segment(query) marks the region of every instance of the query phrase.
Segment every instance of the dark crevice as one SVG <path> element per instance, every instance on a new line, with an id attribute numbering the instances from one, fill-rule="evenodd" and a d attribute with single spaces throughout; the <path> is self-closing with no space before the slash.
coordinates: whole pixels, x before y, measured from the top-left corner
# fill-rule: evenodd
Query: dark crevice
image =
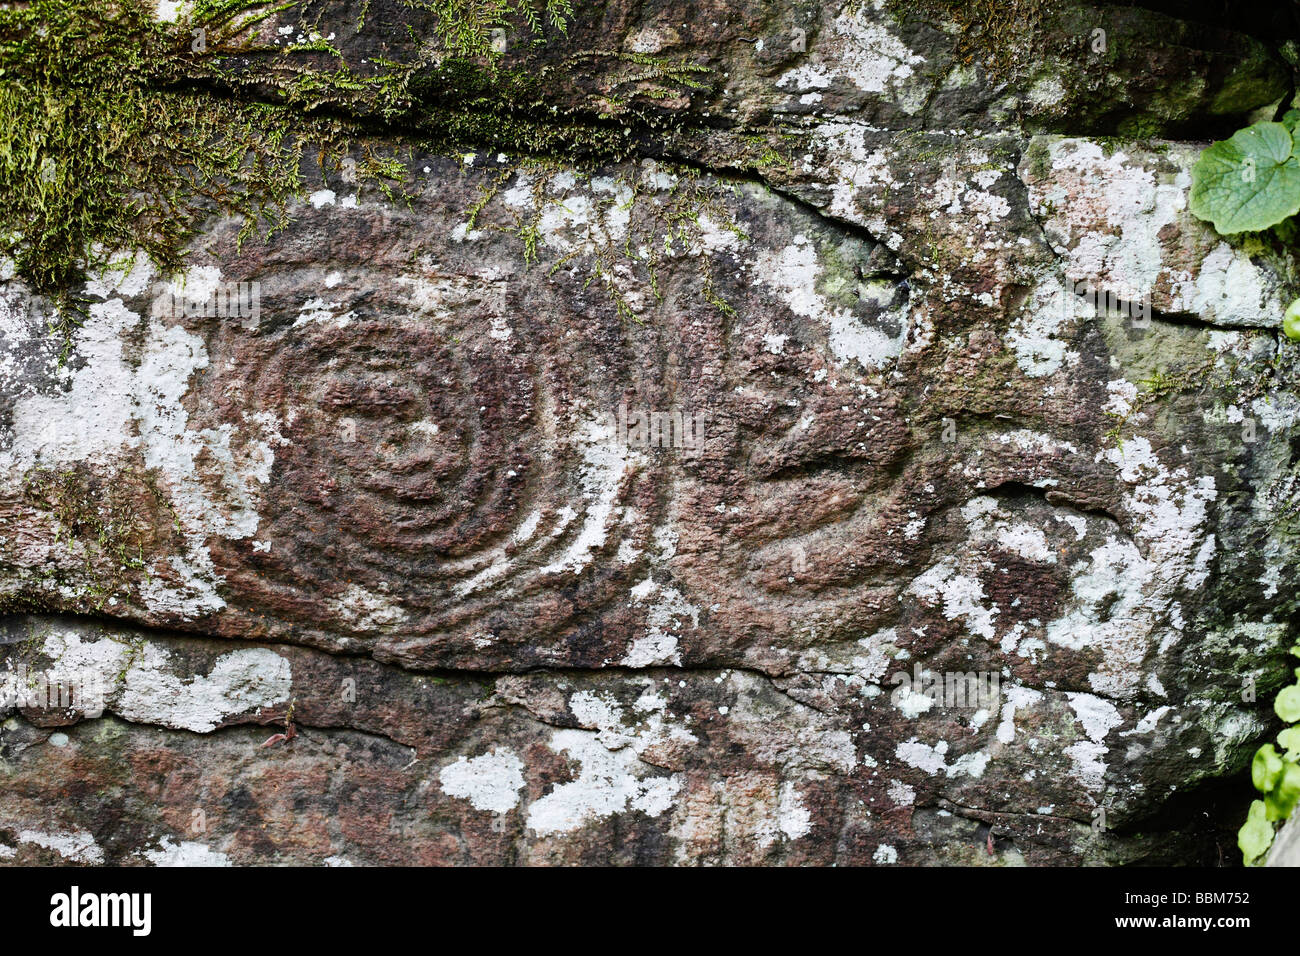
<path id="1" fill-rule="evenodd" d="M 370 650 L 348 651 L 331 651 L 315 645 L 297 644 L 282 640 L 249 639 L 198 632 L 179 631 L 126 620 L 64 612 L 33 611 L 28 613 L 0 615 L 0 647 L 20 644 L 31 639 L 38 628 L 56 628 L 60 626 L 89 626 L 144 637 L 175 641 L 179 643 L 206 640 L 242 647 L 264 647 L 272 650 L 288 648 L 308 654 L 320 654 L 334 659 L 368 661 L 401 673 L 468 683 L 490 683 L 499 678 L 562 674 L 567 678 L 613 675 L 659 679 L 688 673 L 715 674 L 720 671 L 745 674 L 769 682 L 798 672 L 792 671 L 767 672 L 749 665 L 730 661 L 717 662 L 710 660 L 688 664 L 640 668 L 617 664 L 599 667 L 555 665 L 533 665 L 519 668 L 479 669 L 448 667 L 414 668 L 376 656 Z"/>
<path id="2" fill-rule="evenodd" d="M 1221 323 L 1207 319 L 1199 314 L 1188 312 L 1166 312 L 1150 309 L 1150 317 L 1152 321 L 1193 329 L 1208 329 L 1231 332 L 1263 331 L 1275 334 L 1280 316 L 1269 324 L 1247 325 Z M 1124 313 L 1131 316 L 1132 312 Z"/>
<path id="3" fill-rule="evenodd" d="M 1107 521 L 1130 542 L 1137 546 L 1135 539 L 1118 516 L 1100 504 L 1081 501 L 1055 488 L 1040 488 L 1030 484 L 1018 481 L 1005 481 L 983 492 L 989 496 L 1005 498 L 1024 497 L 1036 498 L 1055 508 L 1070 510 L 1083 517 L 1095 517 Z"/>
<path id="4" fill-rule="evenodd" d="M 1274 48 L 1289 39 L 1300 40 L 1300 4 L 1294 0 L 1099 0 L 1100 5 L 1144 9 L 1186 21 L 1251 36 Z"/>
<path id="5" fill-rule="evenodd" d="M 939 808 L 949 810 L 956 815 L 988 825 L 1005 819 L 1048 820 L 1085 826 L 1089 824 L 1090 820 L 1056 814 L 1040 814 L 1036 812 L 1007 810 L 991 810 L 959 804 L 945 797 L 939 797 L 936 804 Z"/>

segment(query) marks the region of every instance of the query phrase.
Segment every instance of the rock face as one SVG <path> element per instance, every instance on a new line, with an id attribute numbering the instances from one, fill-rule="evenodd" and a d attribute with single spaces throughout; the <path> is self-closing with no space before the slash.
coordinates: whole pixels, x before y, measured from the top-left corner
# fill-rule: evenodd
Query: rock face
<path id="1" fill-rule="evenodd" d="M 165 282 L 141 256 L 86 284 L 87 316 L 68 347 L 46 331 L 51 306 L 14 276 L 0 288 L 0 593 L 11 688 L 0 744 L 0 855 L 13 862 L 231 863 L 1047 864 L 1226 861 L 1251 791 L 1239 772 L 1268 723 L 1295 631 L 1297 358 L 1275 329 L 1298 284 L 1293 257 L 1260 239 L 1227 242 L 1187 212 L 1188 172 L 1204 141 L 1291 92 L 1291 69 L 1260 40 L 1150 11 L 1066 4 L 1028 22 L 1004 65 L 971 53 L 936 4 L 697 3 L 684 23 L 679 4 L 607 2 L 579 12 L 568 37 L 507 54 L 506 62 L 545 73 L 562 114 L 625 124 L 635 148 L 617 164 L 526 156 L 500 141 L 453 155 L 403 152 L 408 203 L 309 174 L 308 198 L 272 242 L 236 242 L 241 223 L 214 217 L 189 251 L 185 279 Z M 394 4 L 355 29 L 358 4 L 339 4 L 335 42 L 347 59 L 401 55 L 428 27 Z M 67 707 L 32 704 L 41 680 L 85 689 Z M 757 172 L 740 172 L 758 142 L 777 154 Z M 247 282 L 229 310 L 192 307 Z"/>
<path id="2" fill-rule="evenodd" d="M 1268 855 L 1265 865 L 1272 867 L 1291 867 L 1300 866 L 1300 840 L 1296 839 L 1300 829 L 1293 818 L 1286 822 L 1278 832 L 1275 842 Z"/>

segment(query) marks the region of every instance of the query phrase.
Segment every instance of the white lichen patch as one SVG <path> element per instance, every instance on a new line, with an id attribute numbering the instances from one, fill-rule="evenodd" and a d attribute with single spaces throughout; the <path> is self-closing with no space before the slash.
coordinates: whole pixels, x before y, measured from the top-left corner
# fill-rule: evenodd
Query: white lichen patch
<path id="1" fill-rule="evenodd" d="M 577 474 L 570 480 L 578 487 L 571 500 L 585 509 L 581 513 L 568 505 L 557 508 L 534 508 L 527 513 L 499 545 L 470 556 L 447 561 L 440 566 L 441 573 L 466 576 L 455 584 L 456 595 L 463 597 L 491 588 L 504 596 L 524 582 L 583 573 L 619 528 L 625 529 L 637 522 L 641 514 L 634 508 L 617 505 L 625 483 L 646 461 L 645 453 L 620 444 L 613 414 L 593 417 L 575 416 L 560 432 L 558 455 L 578 461 Z M 629 540 L 620 542 L 619 559 L 628 558 Z"/>
<path id="2" fill-rule="evenodd" d="M 915 802 L 916 792 L 913 787 L 898 780 L 890 780 L 888 791 L 891 800 L 898 806 L 912 806 Z"/>
<path id="3" fill-rule="evenodd" d="M 924 105 L 927 86 L 916 73 L 925 59 L 912 51 L 880 21 L 862 19 L 847 7 L 831 24 L 805 62 L 785 72 L 777 81 L 777 87 L 801 94 L 827 89 L 836 80 L 849 83 L 860 92 L 886 95 L 906 112 L 915 113 Z"/>
<path id="4" fill-rule="evenodd" d="M 370 630 L 394 626 L 406 620 L 409 615 L 390 595 L 370 591 L 356 584 L 350 584 L 339 597 L 331 600 L 329 604 L 332 613 L 355 629 Z"/>
<path id="5" fill-rule="evenodd" d="M 1048 644 L 1096 656 L 1097 662 L 1088 679 L 1091 689 L 1112 699 L 1128 699 L 1145 688 L 1161 686 L 1154 670 L 1160 661 L 1153 655 L 1182 629 L 1181 600 L 1205 584 L 1216 549 L 1216 539 L 1209 529 L 1208 505 L 1217 497 L 1213 477 L 1193 478 L 1185 468 L 1169 468 L 1157 457 L 1147 437 L 1135 436 L 1096 454 L 1096 461 L 1114 468 L 1117 482 L 1128 488 L 1122 499 L 1123 534 L 1111 523 L 1099 525 L 1101 542 L 1069 567 L 1069 595 L 1060 614 L 1044 624 L 1043 635 Z M 1086 520 L 1076 515 L 1076 540 L 1083 540 L 1089 528 Z"/>
<path id="6" fill-rule="evenodd" d="M 1043 108 L 1053 106 L 1062 101 L 1066 95 L 1066 91 L 1059 78 L 1055 76 L 1047 76 L 1037 80 L 1030 89 L 1027 97 L 1029 102 L 1036 107 Z"/>
<path id="7" fill-rule="evenodd" d="M 1273 325 L 1285 305 L 1280 298 L 1280 279 L 1273 271 L 1253 261 L 1248 253 L 1217 238 L 1209 227 L 1192 217 L 1188 209 L 1190 168 L 1199 154 L 1195 148 L 1172 145 L 1158 155 L 1135 150 L 1107 152 L 1100 143 L 1085 139 L 1039 137 L 1029 152 L 1045 156 L 1047 170 L 1040 170 L 1028 160 L 1026 178 L 1033 207 L 1044 220 L 1045 234 L 1066 261 L 1066 278 L 1135 303 L 1147 298 L 1158 311 L 1194 313 L 1222 325 Z"/>
<path id="8" fill-rule="evenodd" d="M 1023 374 L 1032 378 L 1048 377 L 1078 362 L 1078 353 L 1069 348 L 1069 337 L 1077 328 L 1080 321 L 1089 318 L 1091 314 L 1084 300 L 1066 291 L 1065 285 L 1044 276 L 1034 287 L 1024 309 L 1012 324 L 1007 341 L 1016 356 L 1017 364 Z"/>
<path id="9" fill-rule="evenodd" d="M 681 658 L 678 646 L 678 632 L 688 620 L 692 627 L 698 627 L 701 609 L 690 603 L 675 587 L 658 584 L 648 577 L 631 590 L 635 604 L 648 604 L 646 619 L 647 634 L 636 639 L 621 662 L 622 666 L 635 668 L 653 666 L 680 665 Z"/>
<path id="10" fill-rule="evenodd" d="M 179 20 L 183 13 L 187 12 L 191 4 L 182 0 L 157 0 L 155 7 L 155 18 L 160 22 L 173 23 Z"/>
<path id="11" fill-rule="evenodd" d="M 878 631 L 848 646 L 811 648 L 801 653 L 798 662 L 799 669 L 806 672 L 829 672 L 849 675 L 850 686 L 859 691 L 872 686 L 877 687 L 887 674 L 893 661 L 891 650 L 898 641 L 898 633 L 893 627 Z"/>
<path id="12" fill-rule="evenodd" d="M 1138 397 L 1138 386 L 1125 379 L 1112 380 L 1107 383 L 1108 399 L 1101 409 L 1103 413 L 1123 420 L 1128 418 Z"/>
<path id="13" fill-rule="evenodd" d="M 448 318 L 457 310 L 469 305 L 486 308 L 491 319 L 504 319 L 507 309 L 506 284 L 498 274 L 487 270 L 476 276 L 441 275 L 432 259 L 426 256 L 416 261 L 422 271 L 397 276 L 396 283 L 405 289 L 410 308 L 418 315 L 436 318 Z M 333 308 L 338 308 L 337 303 L 328 303 Z M 489 337 L 501 339 L 509 336 L 493 336 Z"/>
<path id="14" fill-rule="evenodd" d="M 104 852 L 89 832 L 82 830 L 74 830 L 63 832 L 28 829 L 23 829 L 18 834 L 19 843 L 33 844 L 53 851 L 69 862 L 96 865 L 102 865 L 104 861 Z"/>
<path id="15" fill-rule="evenodd" d="M 908 585 L 907 593 L 916 595 L 928 601 L 940 603 L 943 615 L 949 620 L 960 620 L 972 634 L 991 640 L 995 637 L 995 619 L 1000 612 L 998 604 L 991 602 L 986 605 L 986 595 L 980 579 L 959 569 L 956 559 L 948 557 L 921 574 Z"/>
<path id="16" fill-rule="evenodd" d="M 604 175 L 583 179 L 567 171 L 546 179 L 538 195 L 534 174 L 521 170 L 516 175 L 511 187 L 502 193 L 503 202 L 515 208 L 529 210 L 536 218 L 536 224 L 542 243 L 561 255 L 591 254 L 608 245 L 621 243 L 627 234 L 633 192 L 628 184 Z"/>
<path id="17" fill-rule="evenodd" d="M 1081 693 L 1068 693 L 1067 698 L 1077 717 L 1087 739 L 1078 741 L 1065 749 L 1065 754 L 1071 759 L 1076 777 L 1090 789 L 1100 789 L 1104 782 L 1104 775 L 1107 768 L 1103 757 L 1108 753 L 1104 741 L 1108 733 L 1123 722 L 1121 715 L 1111 703 L 1093 695 Z"/>
<path id="18" fill-rule="evenodd" d="M 350 324 L 356 317 L 354 312 L 350 311 L 340 312 L 340 303 L 336 301 L 328 301 L 319 297 L 312 297 L 300 307 L 298 316 L 292 327 L 297 328 L 314 324 L 322 324 L 337 328 L 343 328 Z"/>
<path id="19" fill-rule="evenodd" d="M 863 124 L 829 121 L 814 129 L 813 139 L 825 157 L 824 163 L 832 191 L 827 211 L 833 216 L 871 228 L 883 236 L 887 232 L 883 218 L 866 214 L 858 205 L 859 192 L 868 196 L 893 190 L 902 186 L 891 170 L 891 155 L 887 149 L 869 147 L 866 140 L 867 130 Z M 886 237 L 886 244 L 895 249 L 899 243 L 891 244 Z"/>
<path id="20" fill-rule="evenodd" d="M 282 442 L 277 423 L 268 416 L 249 416 L 241 424 L 227 423 L 215 428 L 193 429 L 183 402 L 195 374 L 209 365 L 203 340 L 182 328 L 137 315 L 115 298 L 91 304 L 86 322 L 72 336 L 72 353 L 77 360 L 58 369 L 59 389 L 21 397 L 13 403 L 11 444 L 0 451 L 0 473 L 11 487 L 18 487 L 31 469 L 64 467 L 76 464 L 119 465 L 135 460 L 156 476 L 160 489 L 167 494 L 183 542 L 177 551 L 156 562 L 138 588 L 147 608 L 155 613 L 191 619 L 225 607 L 216 587 L 223 581 L 213 567 L 206 543 L 211 536 L 239 539 L 252 537 L 257 529 L 261 487 L 269 481 L 276 446 Z M 215 288 L 221 274 L 212 267 L 197 267 L 172 284 L 191 296 Z M 140 346 L 127 346 L 132 337 Z"/>
<path id="21" fill-rule="evenodd" d="M 948 778 L 967 776 L 973 778 L 981 778 L 991 758 L 987 752 L 975 751 L 964 754 L 950 763 L 946 760 L 949 749 L 948 741 L 940 741 L 932 746 L 918 741 L 915 736 L 895 746 L 895 756 L 905 764 L 933 775 L 941 773 Z"/>
<path id="22" fill-rule="evenodd" d="M 1087 561 L 1072 566 L 1071 589 L 1074 606 L 1047 626 L 1047 639 L 1053 643 L 1075 650 L 1097 646 L 1114 647 L 1135 616 L 1144 610 L 1143 582 L 1150 577 L 1151 569 L 1141 554 L 1131 542 L 1111 536 L 1100 546 L 1092 550 Z M 1106 621 L 1100 616 L 1103 607 L 1107 610 Z M 1140 663 L 1140 656 L 1137 661 L 1126 658 L 1130 664 Z"/>
<path id="23" fill-rule="evenodd" d="M 1221 241 L 1202 261 L 1193 278 L 1180 280 L 1175 290 L 1175 300 L 1180 311 L 1192 312 L 1224 325 L 1273 326 L 1285 305 L 1280 296 L 1280 284 L 1276 276 L 1260 267 L 1243 251 Z"/>
<path id="24" fill-rule="evenodd" d="M 787 840 L 794 840 L 807 836 L 813 829 L 811 813 L 805 806 L 799 793 L 792 782 L 786 781 L 780 785 L 777 805 L 774 813 L 762 819 L 756 829 L 758 844 L 763 847 L 771 846 L 780 838 Z"/>
<path id="25" fill-rule="evenodd" d="M 478 569 L 476 574 L 456 584 L 456 594 L 462 597 L 499 582 L 515 569 L 518 563 L 516 549 L 532 540 L 542 522 L 543 509 L 532 509 L 511 534 L 507 543 L 482 554 L 444 564 L 442 570 L 448 572 L 459 572 Z M 557 517 L 560 522 L 553 533 L 558 533 L 577 514 L 572 512 L 572 517 Z"/>
<path id="26" fill-rule="evenodd" d="M 451 796 L 468 800 L 476 810 L 504 814 L 519 804 L 519 792 L 525 785 L 523 762 L 510 749 L 494 748 L 491 752 L 472 758 L 460 757 L 440 770 L 439 779 L 444 791 Z"/>
<path id="27" fill-rule="evenodd" d="M 42 649 L 55 661 L 54 672 L 75 675 L 96 674 L 113 711 L 125 719 L 135 722 L 205 733 L 214 730 L 229 719 L 259 709 L 288 702 L 292 682 L 289 662 L 269 649 L 253 648 L 232 651 L 217 657 L 207 675 L 181 674 L 182 667 L 163 646 L 152 642 L 133 644 L 107 638 L 87 641 L 73 632 L 47 636 Z"/>
<path id="28" fill-rule="evenodd" d="M 906 718 L 913 719 L 930 710 L 935 704 L 935 699 L 910 687 L 897 690 L 891 697 L 894 704 Z"/>
<path id="29" fill-rule="evenodd" d="M 1001 693 L 1004 701 L 1001 708 L 1000 721 L 995 732 L 995 738 L 1000 744 L 1011 744 L 1015 739 L 1015 717 L 1018 710 L 1031 708 L 1043 699 L 1043 694 L 1039 691 L 1018 685 L 1001 687 Z"/>
<path id="30" fill-rule="evenodd" d="M 822 268 L 814 243 L 799 234 L 793 243 L 776 252 L 765 254 L 755 266 L 754 274 L 759 281 L 775 290 L 794 314 L 813 321 L 826 330 L 830 352 L 841 362 L 857 361 L 866 371 L 885 367 L 901 353 L 909 316 L 904 308 L 893 314 L 884 311 L 885 325 L 893 325 L 898 331 L 892 332 L 865 323 L 846 308 L 840 307 L 815 290 Z"/>
<path id="31" fill-rule="evenodd" d="M 624 480 L 645 457 L 618 443 L 615 423 L 611 419 L 601 417 L 582 423 L 570 433 L 580 449 L 579 485 L 585 508 L 582 526 L 562 555 L 541 569 L 539 574 L 579 573 L 592 562 L 594 555 L 607 541 L 610 523 L 619 521 L 624 510 L 616 505 Z"/>
<path id="32" fill-rule="evenodd" d="M 554 752 L 566 754 L 580 765 L 575 780 L 556 785 L 551 791 L 528 806 L 527 826 L 541 836 L 575 831 L 591 821 L 635 810 L 656 818 L 671 808 L 684 783 L 680 774 L 658 775 L 639 757 L 650 748 L 672 741 L 688 744 L 696 742 L 695 736 L 683 728 L 665 721 L 663 701 L 655 697 L 647 701 L 651 711 L 639 729 L 625 726 L 623 708 L 609 699 L 587 692 L 571 695 L 569 707 L 579 722 L 593 729 L 569 729 L 553 732 L 549 745 Z"/>
<path id="33" fill-rule="evenodd" d="M 988 541 L 1003 550 L 1029 561 L 1044 564 L 1056 564 L 1057 556 L 1043 528 L 1015 519 L 1000 508 L 996 499 L 986 496 L 980 496 L 968 501 L 960 511 L 967 524 L 969 539 L 973 542 Z"/>
<path id="34" fill-rule="evenodd" d="M 124 254 L 111 258 L 98 273 L 88 276 L 85 286 L 86 294 L 103 299 L 113 296 L 130 297 L 138 295 L 146 290 L 154 275 L 154 267 L 147 254 L 138 250 L 128 255 Z"/>
<path id="35" fill-rule="evenodd" d="M 147 862 L 156 867 L 230 867 L 232 864 L 227 855 L 198 842 L 188 841 L 175 842 L 169 838 L 165 838 L 160 841 L 160 847 L 155 850 L 146 850 L 142 855 Z"/>

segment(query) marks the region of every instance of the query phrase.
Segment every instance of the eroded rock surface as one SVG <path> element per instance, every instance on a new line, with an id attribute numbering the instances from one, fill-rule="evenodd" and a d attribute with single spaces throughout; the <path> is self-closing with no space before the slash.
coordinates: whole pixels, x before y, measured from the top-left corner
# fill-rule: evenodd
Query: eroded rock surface
<path id="1" fill-rule="evenodd" d="M 610 4 L 580 15 L 571 37 L 531 54 L 557 73 L 556 103 L 594 112 L 631 81 L 583 49 L 675 55 L 709 70 L 658 107 L 677 124 L 652 150 L 617 164 L 532 163 L 505 149 L 407 156 L 409 205 L 315 177 L 292 225 L 268 244 L 235 242 L 240 223 L 214 219 L 190 251 L 185 293 L 258 282 L 258 314 L 223 318 L 158 310 L 161 277 L 141 257 L 87 284 L 88 314 L 66 354 L 46 329 L 50 305 L 12 277 L 0 292 L 0 573 L 10 669 L 95 676 L 106 693 L 102 716 L 12 705 L 0 739 L 0 852 L 7 860 L 145 863 L 1057 863 L 1224 860 L 1249 788 L 1219 786 L 1269 728 L 1267 703 L 1294 637 L 1296 359 L 1274 328 L 1297 285 L 1293 258 L 1260 242 L 1224 241 L 1186 211 L 1195 142 L 1102 139 L 1135 115 L 1172 134 L 1266 109 L 1290 89 L 1290 72 L 1260 41 L 1144 11 L 1062 5 L 1033 34 L 1039 57 L 998 76 L 960 56 L 953 30 L 919 8 L 699 4 L 688 22 L 654 4 Z M 963 707 L 897 687 L 922 673 L 994 675 L 998 693 Z M 733 148 L 780 126 L 789 153 L 761 175 L 738 175 Z M 409 39 L 381 9 L 361 35 L 338 29 L 343 54 L 359 59 Z M 679 428 L 662 449 L 639 440 L 638 411 Z M 1161 71 L 1191 73 L 1197 81 L 1170 98 Z M 1101 309 L 1081 291 L 1115 295 L 1124 308 Z M 1093 29 L 1108 30 L 1108 55 L 1092 50 Z"/>

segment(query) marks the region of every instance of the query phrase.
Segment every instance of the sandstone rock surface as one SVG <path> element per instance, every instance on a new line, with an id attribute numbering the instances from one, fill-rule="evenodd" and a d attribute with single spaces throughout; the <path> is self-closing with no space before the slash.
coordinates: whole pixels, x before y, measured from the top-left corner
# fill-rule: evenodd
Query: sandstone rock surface
<path id="1" fill-rule="evenodd" d="M 1227 861 L 1251 790 L 1239 772 L 1264 734 L 1295 631 L 1297 358 L 1276 327 L 1299 287 L 1293 255 L 1257 240 L 1225 241 L 1186 210 L 1190 167 L 1204 143 L 1290 93 L 1292 70 L 1261 38 L 1134 7 L 1056 4 L 1001 70 L 961 48 L 961 28 L 925 4 L 609 3 L 579 9 L 569 35 L 506 56 L 547 77 L 553 105 L 584 123 L 624 123 L 634 147 L 622 162 L 538 159 L 496 142 L 469 153 L 404 152 L 407 204 L 310 171 L 291 225 L 270 242 L 236 242 L 241 223 L 214 216 L 188 251 L 185 292 L 256 281 L 257 316 L 175 315 L 156 309 L 162 277 L 142 256 L 86 283 L 87 316 L 66 353 L 46 330 L 52 305 L 13 275 L 0 288 L 0 583 L 8 668 L 96 675 L 105 692 L 102 715 L 10 705 L 0 736 L 0 855 L 10 862 L 206 863 L 1053 864 Z M 352 62 L 410 54 L 429 23 L 377 3 L 358 32 L 356 4 L 339 3 L 313 24 Z M 998 695 L 957 707 L 899 687 L 925 673 L 986 675 Z M 662 448 L 639 438 L 638 412 L 677 429 Z M 475 110 L 430 71 L 428 102 Z M 780 155 L 756 173 L 742 161 L 761 146 Z M 1099 310 L 1083 289 L 1135 306 Z M 265 32 L 307 28 L 286 13 Z"/>

